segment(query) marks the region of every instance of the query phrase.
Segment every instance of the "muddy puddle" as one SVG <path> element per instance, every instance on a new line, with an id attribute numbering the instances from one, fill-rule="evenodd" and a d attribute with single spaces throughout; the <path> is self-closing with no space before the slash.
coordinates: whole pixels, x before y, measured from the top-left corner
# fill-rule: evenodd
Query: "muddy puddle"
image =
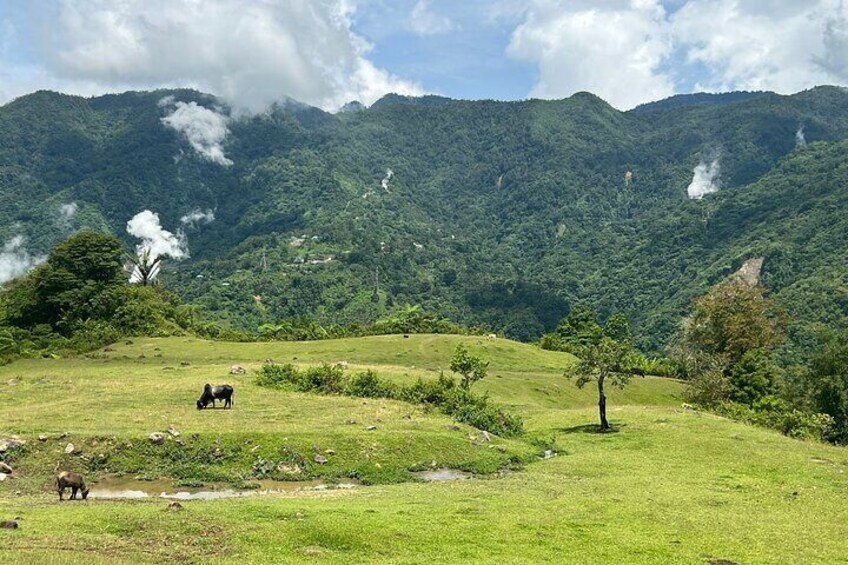
<path id="1" fill-rule="evenodd" d="M 416 477 L 422 480 L 429 482 L 449 481 L 470 479 L 474 476 L 470 473 L 454 469 L 437 469 L 435 470 L 421 471 L 411 473 Z"/>
<path id="2" fill-rule="evenodd" d="M 211 484 L 196 487 L 182 486 L 175 486 L 173 481 L 165 479 L 149 481 L 126 477 L 105 477 L 90 487 L 89 499 L 140 499 L 159 498 L 173 500 L 212 500 L 269 495 L 302 491 L 315 491 L 333 489 L 347 489 L 355 487 L 358 483 L 349 479 L 337 484 L 317 480 L 309 481 L 283 481 L 261 480 L 252 482 L 258 488 L 244 489 L 236 489 L 229 485 Z"/>

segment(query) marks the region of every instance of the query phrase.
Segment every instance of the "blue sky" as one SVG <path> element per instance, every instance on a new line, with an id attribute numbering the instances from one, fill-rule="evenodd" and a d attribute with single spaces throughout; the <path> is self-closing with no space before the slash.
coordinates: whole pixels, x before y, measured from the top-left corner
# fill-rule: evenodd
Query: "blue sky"
<path id="1" fill-rule="evenodd" d="M 791 93 L 820 84 L 848 84 L 848 6 L 844 0 L 421 0 L 127 0 L 0 0 L 0 103 L 40 88 L 90 95 L 132 89 L 191 86 L 220 95 L 237 106 L 256 111 L 286 95 L 331 110 L 354 98 L 369 104 L 387 92 L 410 94 L 436 93 L 458 98 L 482 99 L 564 98 L 580 90 L 592 91 L 620 109 L 679 93 L 744 89 Z"/>

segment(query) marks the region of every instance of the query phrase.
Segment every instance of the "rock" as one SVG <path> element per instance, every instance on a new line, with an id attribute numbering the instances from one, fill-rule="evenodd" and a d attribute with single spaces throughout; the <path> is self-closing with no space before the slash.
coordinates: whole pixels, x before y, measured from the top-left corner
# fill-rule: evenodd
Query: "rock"
<path id="1" fill-rule="evenodd" d="M 330 455 L 335 455 L 335 450 L 331 449 L 326 449 L 325 452 L 325 454 Z"/>
<path id="2" fill-rule="evenodd" d="M 549 459 L 555 456 L 557 454 L 552 450 L 545 450 L 543 454 L 543 459 Z"/>
<path id="3" fill-rule="evenodd" d="M 185 441 L 181 439 L 176 439 L 175 442 L 182 447 L 183 446 L 185 446 Z"/>
<path id="4" fill-rule="evenodd" d="M 314 460 L 317 463 L 322 465 L 327 463 L 328 461 L 324 456 L 320 455 L 315 455 Z"/>
<path id="5" fill-rule="evenodd" d="M 38 437 L 38 441 L 43 442 L 47 441 L 48 437 L 46 434 L 40 434 Z"/>
<path id="6" fill-rule="evenodd" d="M 357 423 L 355 419 L 347 419 L 345 422 L 346 425 L 354 425 Z"/>
<path id="7" fill-rule="evenodd" d="M 13 472 L 12 468 L 6 463 L 4 462 L 0 462 L 0 472 L 8 474 L 12 474 Z"/>
<path id="8" fill-rule="evenodd" d="M 4 482 L 8 476 L 6 473 L 4 473 L 0 472 L 0 482 Z"/>
<path id="9" fill-rule="evenodd" d="M 173 512 L 179 511 L 183 510 L 183 506 L 178 502 L 174 501 L 167 505 L 167 510 Z"/>
<path id="10" fill-rule="evenodd" d="M 280 463 L 277 467 L 277 471 L 281 473 L 296 475 L 300 474 L 302 471 L 298 465 L 294 464 L 290 464 Z"/>
<path id="11" fill-rule="evenodd" d="M 19 526 L 18 522 L 13 520 L 3 520 L 5 521 L 0 521 L 0 529 L 17 529 Z"/>
<path id="12" fill-rule="evenodd" d="M 57 439 L 60 440 L 67 438 L 69 436 L 69 432 L 64 432 L 58 436 Z"/>
<path id="13" fill-rule="evenodd" d="M 230 374 L 235 375 L 241 374 L 245 374 L 246 370 L 242 366 L 238 365 L 232 365 L 230 370 Z"/>
<path id="14" fill-rule="evenodd" d="M 347 361 L 340 361 L 335 364 L 335 367 L 342 369 L 347 369 L 348 365 Z"/>
<path id="15" fill-rule="evenodd" d="M 366 431 L 372 431 L 377 429 L 377 426 L 373 425 L 366 427 Z"/>
<path id="16" fill-rule="evenodd" d="M 252 453 L 257 451 L 261 446 L 259 445 L 257 445 L 250 449 Z"/>
<path id="17" fill-rule="evenodd" d="M 490 434 L 486 431 L 481 431 L 479 439 L 482 442 L 490 442 L 491 438 Z"/>
<path id="18" fill-rule="evenodd" d="M 302 519 L 304 518 L 304 514 L 300 512 L 296 512 L 295 517 L 298 519 Z"/>
<path id="19" fill-rule="evenodd" d="M 74 453 L 75 449 L 76 449 L 73 443 L 68 443 L 65 448 L 64 451 L 66 454 L 70 454 Z"/>
<path id="20" fill-rule="evenodd" d="M 7 381 L 7 384 L 11 386 L 17 385 L 19 381 L 16 379 L 12 378 Z"/>
<path id="21" fill-rule="evenodd" d="M 13 450 L 26 444 L 25 441 L 15 437 L 3 438 L 5 439 L 0 440 L 0 454 L 10 450 Z"/>
<path id="22" fill-rule="evenodd" d="M 498 445 L 497 448 L 498 451 L 502 453 L 505 453 L 506 451 L 506 447 L 501 445 Z"/>
<path id="23" fill-rule="evenodd" d="M 112 352 L 115 350 L 111 347 L 108 346 L 103 349 L 104 352 Z"/>
<path id="24" fill-rule="evenodd" d="M 148 436 L 149 441 L 155 445 L 162 445 L 165 441 L 165 437 L 162 433 L 154 432 Z"/>
<path id="25" fill-rule="evenodd" d="M 216 447 L 213 453 L 213 456 L 217 458 L 219 458 L 223 456 L 223 452 L 219 449 L 221 448 Z"/>
<path id="26" fill-rule="evenodd" d="M 178 437 L 180 436 L 180 432 L 172 425 L 170 425 L 167 430 L 170 435 L 174 437 Z"/>
<path id="27" fill-rule="evenodd" d="M 453 424 L 446 427 L 451 431 L 459 431 L 461 430 L 460 426 L 456 425 L 457 424 Z"/>

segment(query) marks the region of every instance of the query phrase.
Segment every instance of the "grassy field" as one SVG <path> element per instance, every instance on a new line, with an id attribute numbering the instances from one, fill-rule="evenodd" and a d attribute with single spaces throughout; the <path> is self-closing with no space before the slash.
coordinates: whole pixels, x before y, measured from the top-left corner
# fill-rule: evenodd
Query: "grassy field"
<path id="1" fill-rule="evenodd" d="M 0 433 L 27 439 L 26 449 L 10 458 L 17 472 L 0 485 L 0 520 L 20 517 L 18 530 L 0 530 L 0 559 L 5 563 L 204 562 L 210 560 L 249 563 L 315 562 L 696 563 L 848 563 L 848 452 L 841 448 L 792 440 L 770 432 L 681 408 L 680 383 L 662 379 L 636 379 L 625 391 L 611 390 L 609 416 L 618 433 L 596 434 L 591 426 L 597 418 L 593 390 L 578 390 L 561 374 L 571 357 L 508 341 L 448 336 L 391 336 L 304 343 L 232 344 L 181 338 L 133 340 L 87 358 L 22 361 L 0 368 Z M 395 380 L 433 379 L 447 365 L 458 341 L 491 361 L 489 378 L 474 386 L 525 418 L 526 436 L 480 443 L 477 431 L 406 403 L 291 393 L 256 387 L 251 372 L 266 359 L 303 365 L 346 361 L 349 370 L 372 369 Z M 183 502 L 183 511 L 168 512 L 164 500 L 60 502 L 48 488 L 55 467 L 81 469 L 91 478 L 117 471 L 133 476 L 249 483 L 256 460 L 277 462 L 296 453 L 301 469 L 290 478 L 360 479 L 369 484 L 349 490 L 306 491 L 228 500 Z M 234 410 L 197 411 L 193 406 L 204 383 L 230 382 L 236 388 Z M 482 475 L 474 480 L 427 484 L 413 481 L 409 471 L 433 465 L 463 469 Z M 163 446 L 152 446 L 145 437 L 170 426 L 180 429 L 182 445 L 170 436 Z M 231 364 L 247 367 L 248 375 L 228 375 Z M 329 451 L 325 465 L 313 463 L 313 455 Z M 546 448 L 558 453 L 548 460 L 540 457 Z M 78 449 L 71 455 L 63 451 L 69 441 Z"/>

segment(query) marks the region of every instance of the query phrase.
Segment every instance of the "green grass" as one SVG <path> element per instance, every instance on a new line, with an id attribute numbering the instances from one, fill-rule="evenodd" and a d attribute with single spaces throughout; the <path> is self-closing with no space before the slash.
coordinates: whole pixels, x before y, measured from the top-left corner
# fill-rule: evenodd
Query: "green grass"
<path id="1" fill-rule="evenodd" d="M 848 524 L 846 520 L 848 452 L 841 448 L 792 440 L 771 432 L 680 408 L 680 383 L 662 379 L 637 379 L 624 391 L 611 390 L 609 416 L 619 432 L 599 435 L 586 426 L 597 419 L 593 390 L 579 390 L 561 376 L 571 357 L 508 341 L 448 336 L 392 336 L 305 343 L 230 344 L 178 338 L 135 340 L 89 359 L 23 361 L 0 368 L 1 430 L 31 439 L 19 460 L 21 476 L 0 483 L 0 520 L 20 516 L 21 529 L 0 532 L 0 558 L 5 563 L 66 563 L 208 561 L 263 563 L 304 562 L 708 563 L 719 558 L 738 563 L 848 563 Z M 270 391 L 252 384 L 252 375 L 230 376 L 230 364 L 258 368 L 265 358 L 301 364 L 347 361 L 349 369 L 371 368 L 394 379 L 436 378 L 460 340 L 491 361 L 489 377 L 475 386 L 524 416 L 528 433 L 522 438 L 475 445 L 473 428 L 450 429 L 451 420 L 404 403 Z M 314 450 L 335 449 L 328 466 L 315 465 L 306 474 L 333 478 L 355 474 L 377 484 L 354 489 L 203 502 L 186 502 L 181 512 L 166 512 L 164 500 L 59 502 L 45 490 L 55 465 L 90 466 L 77 455 L 67 456 L 61 451 L 68 439 L 83 447 L 83 457 L 108 456 L 105 468 L 139 466 L 138 475 L 235 479 L 248 472 L 256 454 L 278 458 L 283 446 L 310 458 Z M 488 473 L 512 465 L 506 476 L 439 484 L 406 483 L 408 470 L 429 465 L 433 458 L 441 465 Z M 234 410 L 197 411 L 193 406 L 204 382 L 230 382 L 236 389 Z M 172 424 L 179 428 L 187 445 L 149 446 L 145 435 Z M 559 453 L 546 461 L 537 457 L 547 447 Z M 208 457 L 217 445 L 226 461 Z M 39 433 L 53 434 L 46 443 L 34 439 Z M 70 438 L 58 441 L 54 435 L 67 430 Z"/>

